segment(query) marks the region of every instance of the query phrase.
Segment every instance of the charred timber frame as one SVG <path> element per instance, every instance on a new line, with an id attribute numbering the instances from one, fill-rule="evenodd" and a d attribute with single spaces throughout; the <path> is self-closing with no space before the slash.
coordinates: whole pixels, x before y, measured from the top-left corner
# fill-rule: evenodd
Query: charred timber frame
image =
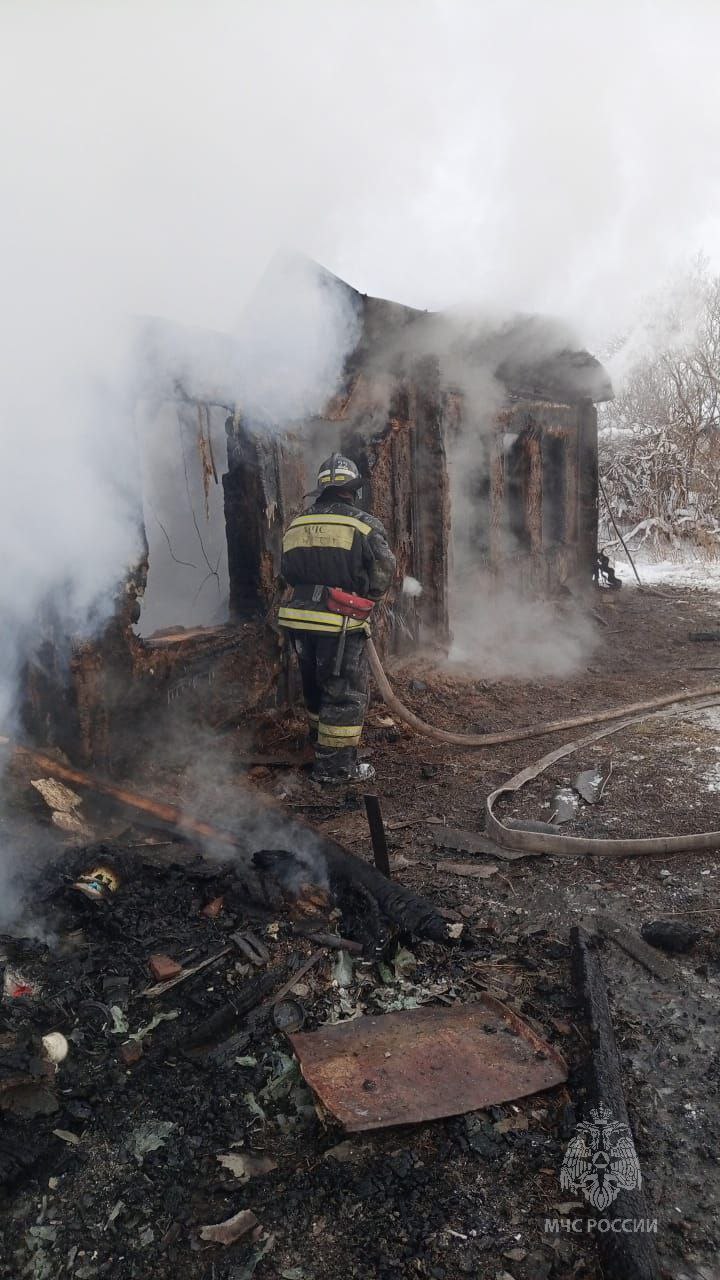
<path id="1" fill-rule="evenodd" d="M 520 401 L 499 412 L 490 445 L 490 545 L 485 567 L 496 577 L 528 591 L 550 592 L 560 584 L 575 581 L 581 585 L 591 581 L 597 542 L 597 413 L 592 403 L 570 404 Z M 547 519 L 550 497 L 544 482 L 553 443 L 560 446 L 563 472 L 557 497 L 561 500 L 560 536 L 553 532 Z M 520 495 L 525 545 L 518 545 L 512 534 L 509 512 L 512 484 Z M 506 437 L 516 437 L 515 474 L 509 473 Z"/>
<path id="2" fill-rule="evenodd" d="M 118 772 L 135 753 L 133 742 L 144 717 L 179 697 L 192 701 L 212 724 L 248 716 L 287 699 L 282 648 L 270 621 L 275 606 L 283 529 L 300 508 L 310 486 L 305 459 L 313 423 L 300 424 L 296 434 L 251 430 L 236 413 L 227 420 L 228 465 L 223 482 L 230 587 L 229 624 L 143 640 L 133 632 L 149 570 L 146 541 L 137 565 L 117 594 L 116 610 L 98 637 L 78 640 L 47 621 L 35 661 L 28 661 L 24 682 L 24 723 L 34 741 L 60 747 L 80 763 Z M 406 650 L 423 639 L 445 646 L 450 637 L 449 594 L 451 531 L 451 501 L 447 451 L 471 429 L 462 394 L 444 389 L 437 359 L 428 356 L 397 368 L 391 376 L 373 376 L 371 369 L 357 372 L 344 395 L 326 408 L 326 421 L 338 446 L 356 456 L 369 490 L 369 508 L 383 520 L 398 560 L 396 591 L 376 612 L 375 636 L 380 649 Z M 590 400 L 576 405 L 515 399 L 498 414 L 488 442 L 487 520 L 479 565 L 525 589 L 545 592 L 572 578 L 590 583 L 597 547 L 598 505 L 597 413 Z M 564 473 L 563 539 L 549 543 L 543 507 L 544 446 L 549 439 L 563 439 Z M 509 473 L 503 437 L 516 434 L 521 444 L 521 480 L 525 546 L 508 546 Z M 404 596 L 397 588 L 405 575 L 417 578 L 424 588 L 420 597 Z"/>

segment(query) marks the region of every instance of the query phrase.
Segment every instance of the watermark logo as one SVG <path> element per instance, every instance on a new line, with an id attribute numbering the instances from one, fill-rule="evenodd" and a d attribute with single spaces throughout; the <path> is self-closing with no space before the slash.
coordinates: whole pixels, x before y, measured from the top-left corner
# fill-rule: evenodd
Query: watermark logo
<path id="1" fill-rule="evenodd" d="M 590 1111 L 591 1120 L 579 1123 L 566 1151 L 560 1173 L 560 1184 L 563 1190 L 580 1193 L 595 1210 L 602 1212 L 611 1205 L 622 1190 L 639 1189 L 642 1181 L 640 1168 L 631 1133 L 627 1124 L 616 1120 L 605 1106 Z"/>

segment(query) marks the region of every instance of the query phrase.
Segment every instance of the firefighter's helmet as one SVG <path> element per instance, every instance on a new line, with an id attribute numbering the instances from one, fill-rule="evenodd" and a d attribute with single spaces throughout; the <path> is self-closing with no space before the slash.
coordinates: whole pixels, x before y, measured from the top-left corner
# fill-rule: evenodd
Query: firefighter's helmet
<path id="1" fill-rule="evenodd" d="M 339 453 L 334 453 L 323 462 L 319 469 L 317 480 L 317 494 L 321 493 L 328 488 L 332 488 L 354 492 L 362 487 L 363 482 L 356 464 L 350 459 Z"/>

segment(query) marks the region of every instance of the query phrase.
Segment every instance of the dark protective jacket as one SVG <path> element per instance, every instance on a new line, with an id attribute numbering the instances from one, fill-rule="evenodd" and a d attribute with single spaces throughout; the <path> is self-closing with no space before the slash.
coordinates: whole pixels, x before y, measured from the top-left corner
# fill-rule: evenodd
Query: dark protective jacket
<path id="1" fill-rule="evenodd" d="M 379 600 L 390 586 L 395 570 L 395 557 L 389 546 L 383 525 L 379 520 L 349 502 L 324 500 L 320 497 L 308 512 L 292 521 L 284 536 L 281 576 L 293 589 L 292 599 L 278 610 L 278 623 L 284 627 L 330 633 L 338 631 L 344 622 L 342 616 L 328 611 L 325 600 L 325 588 L 336 587 L 369 599 Z M 349 618 L 348 630 L 368 629 L 366 623 Z"/>

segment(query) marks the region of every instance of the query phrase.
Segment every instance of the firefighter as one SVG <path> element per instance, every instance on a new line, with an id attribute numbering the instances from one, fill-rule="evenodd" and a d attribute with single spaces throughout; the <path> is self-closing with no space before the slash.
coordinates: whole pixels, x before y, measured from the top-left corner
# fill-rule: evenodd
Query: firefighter
<path id="1" fill-rule="evenodd" d="M 369 629 L 367 620 L 334 612 L 335 589 L 363 598 L 368 609 L 386 593 L 392 581 L 396 563 L 381 522 L 355 504 L 362 480 L 355 462 L 335 452 L 320 466 L 312 508 L 292 521 L 284 536 L 281 576 L 293 590 L 291 599 L 279 608 L 278 623 L 289 630 L 299 663 L 311 740 L 315 747 L 314 779 L 324 783 L 371 780 L 376 773 L 370 764 L 358 762 L 358 751 L 368 699 L 368 670 L 365 642 Z M 338 645 L 344 643 L 339 674 L 333 674 L 339 655 Z"/>

